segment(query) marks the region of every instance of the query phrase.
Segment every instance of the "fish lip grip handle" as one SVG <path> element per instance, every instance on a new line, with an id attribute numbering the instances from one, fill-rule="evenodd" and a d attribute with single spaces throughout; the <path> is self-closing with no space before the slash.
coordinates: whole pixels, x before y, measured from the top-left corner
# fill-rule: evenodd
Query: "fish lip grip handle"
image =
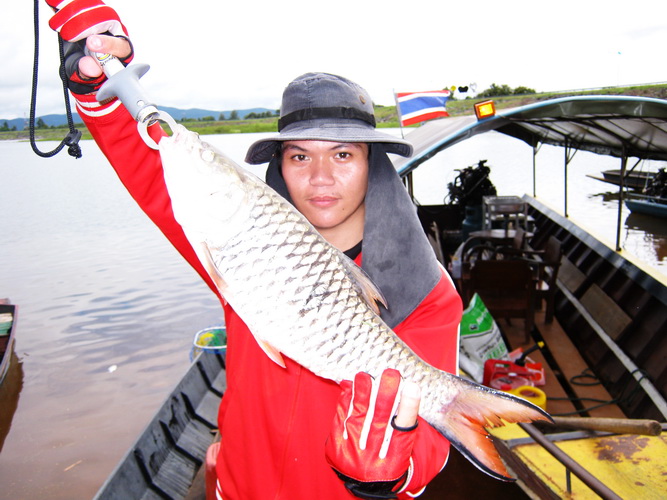
<path id="1" fill-rule="evenodd" d="M 153 149 L 158 149 L 157 143 L 148 135 L 147 127 L 158 120 L 165 121 L 173 131 L 176 125 L 174 120 L 168 113 L 158 110 L 148 97 L 138 80 L 149 70 L 150 66 L 142 63 L 131 64 L 125 67 L 114 55 L 90 52 L 86 48 L 86 53 L 96 59 L 102 68 L 108 79 L 97 92 L 96 99 L 101 102 L 114 97 L 118 97 L 128 111 L 138 123 L 138 130 L 145 143 Z"/>

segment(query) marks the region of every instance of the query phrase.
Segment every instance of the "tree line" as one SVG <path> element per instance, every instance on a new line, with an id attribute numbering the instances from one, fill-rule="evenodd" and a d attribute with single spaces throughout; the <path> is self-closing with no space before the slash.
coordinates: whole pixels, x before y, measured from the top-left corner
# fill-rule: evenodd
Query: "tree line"
<path id="1" fill-rule="evenodd" d="M 279 117 L 279 110 L 274 111 L 256 112 L 249 113 L 242 119 L 257 119 Z M 217 121 L 233 121 L 241 119 L 237 110 L 232 110 L 229 115 L 229 117 L 226 117 L 224 112 L 220 113 L 217 119 Z M 214 116 L 204 116 L 196 119 L 192 118 L 184 117 L 179 120 L 177 120 L 182 122 L 187 121 L 214 122 L 216 119 Z"/>
<path id="2" fill-rule="evenodd" d="M 520 86 L 513 89 L 506 84 L 498 85 L 493 82 L 489 88 L 477 94 L 475 98 L 486 98 L 511 95 L 534 94 L 537 92 L 534 89 L 523 86 Z"/>
<path id="3" fill-rule="evenodd" d="M 12 131 L 16 131 L 17 130 L 16 126 L 13 126 L 10 128 L 7 121 L 6 120 L 2 126 L 0 126 L 0 132 Z"/>

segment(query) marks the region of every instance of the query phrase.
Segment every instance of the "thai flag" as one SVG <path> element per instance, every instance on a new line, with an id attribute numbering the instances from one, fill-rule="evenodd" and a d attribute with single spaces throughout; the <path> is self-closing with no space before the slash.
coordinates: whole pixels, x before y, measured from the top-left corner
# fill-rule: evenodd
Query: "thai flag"
<path id="1" fill-rule="evenodd" d="M 446 110 L 446 102 L 450 95 L 450 90 L 441 90 L 437 91 L 413 92 L 396 93 L 396 99 L 400 115 L 401 125 L 406 126 L 440 117 L 448 117 L 449 115 Z"/>

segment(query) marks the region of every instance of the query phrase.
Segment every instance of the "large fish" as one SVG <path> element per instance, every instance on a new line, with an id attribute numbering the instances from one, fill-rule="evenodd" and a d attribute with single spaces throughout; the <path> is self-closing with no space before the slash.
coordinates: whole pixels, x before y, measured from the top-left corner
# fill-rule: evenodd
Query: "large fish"
<path id="1" fill-rule="evenodd" d="M 161 140 L 159 147 L 175 216 L 223 296 L 246 323 L 265 352 L 283 367 L 282 353 L 322 377 L 336 381 L 351 380 L 361 370 L 378 377 L 385 368 L 395 368 L 406 378 L 417 383 L 421 389 L 420 415 L 447 438 L 465 456 L 483 471 L 498 479 L 508 479 L 508 474 L 484 428 L 508 422 L 548 420 L 549 416 L 539 408 L 519 398 L 481 386 L 435 368 L 420 359 L 379 317 L 376 304 L 381 295 L 362 271 L 343 254 L 328 243 L 294 207 L 263 182 L 199 139 L 198 135 L 177 124 L 172 136 Z"/>

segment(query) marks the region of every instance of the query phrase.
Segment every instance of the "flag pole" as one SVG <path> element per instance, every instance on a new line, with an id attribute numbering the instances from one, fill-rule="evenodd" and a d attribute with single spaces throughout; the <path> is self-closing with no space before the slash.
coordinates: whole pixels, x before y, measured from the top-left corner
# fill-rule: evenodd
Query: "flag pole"
<path id="1" fill-rule="evenodd" d="M 396 89 L 392 89 L 396 105 L 396 109 L 399 120 L 399 125 L 401 132 L 401 138 L 404 139 L 404 132 L 402 124 L 402 118 L 400 108 L 395 90 Z"/>

